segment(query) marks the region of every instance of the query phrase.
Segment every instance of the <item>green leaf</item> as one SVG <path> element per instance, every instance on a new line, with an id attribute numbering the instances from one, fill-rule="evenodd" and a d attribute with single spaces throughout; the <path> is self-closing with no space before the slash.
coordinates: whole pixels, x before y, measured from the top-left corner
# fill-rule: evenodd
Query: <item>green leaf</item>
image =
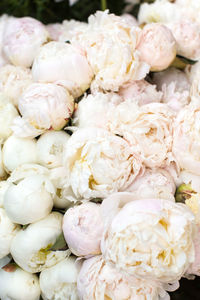
<path id="1" fill-rule="evenodd" d="M 66 242 L 63 234 L 62 232 L 57 238 L 54 244 L 49 250 L 51 251 L 64 250 L 68 249 L 67 244 L 66 246 Z"/>
<path id="2" fill-rule="evenodd" d="M 180 55 L 175 56 L 184 63 L 187 64 L 193 65 L 198 62 L 196 61 L 198 60 L 193 60 Z"/>

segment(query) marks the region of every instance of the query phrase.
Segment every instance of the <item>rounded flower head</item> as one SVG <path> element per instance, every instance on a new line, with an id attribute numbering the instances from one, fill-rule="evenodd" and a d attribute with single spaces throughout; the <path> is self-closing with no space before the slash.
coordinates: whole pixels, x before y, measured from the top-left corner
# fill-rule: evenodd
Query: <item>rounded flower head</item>
<path id="1" fill-rule="evenodd" d="M 19 300 L 39 300 L 40 298 L 40 289 L 38 277 L 36 275 L 26 272 L 14 264 L 8 264 L 8 265 L 1 269 L 0 270 L 0 296 L 2 300 L 12 299 Z"/>
<path id="2" fill-rule="evenodd" d="M 138 279 L 133 277 L 129 278 L 112 267 L 105 262 L 101 256 L 95 256 L 84 261 L 80 272 L 78 276 L 77 284 L 79 297 L 83 300 L 100 300 L 109 299 L 113 300 L 148 299 L 161 300 L 168 299 L 167 296 L 168 295 L 164 290 L 161 285 L 155 282 L 147 281 Z"/>
<path id="3" fill-rule="evenodd" d="M 63 131 L 49 131 L 40 136 L 40 137 L 37 142 L 37 152 L 38 162 L 42 165 L 46 167 L 52 169 L 50 168 L 60 167 L 62 164 L 63 155 L 64 147 L 68 140 L 70 136 L 65 132 Z"/>
<path id="4" fill-rule="evenodd" d="M 157 23 L 153 24 L 154 23 L 146 25 L 143 29 L 140 40 L 137 48 L 140 53 L 140 59 L 144 61 L 151 66 L 151 71 L 160 71 L 166 69 L 172 62 L 175 58 L 176 54 L 176 42 L 170 30 L 165 26 Z"/>
<path id="5" fill-rule="evenodd" d="M 101 90 L 114 91 L 118 91 L 119 87 L 129 80 L 139 80 L 144 78 L 149 71 L 149 65 L 143 62 L 139 58 L 139 54 L 136 48 L 141 31 L 139 27 L 133 26 L 130 22 L 123 18 L 112 14 L 108 14 L 108 11 L 102 12 L 98 11 L 96 14 L 89 17 L 89 25 L 86 31 L 79 38 L 79 42 L 86 52 L 90 64 L 95 75 L 95 78 L 91 85 L 92 91 Z"/>
<path id="6" fill-rule="evenodd" d="M 18 106 L 18 102 L 20 97 L 24 91 L 32 82 L 32 77 L 31 73 L 29 69 L 23 67 L 10 65 L 8 64 L 0 69 L 0 91 L 4 93 L 10 100 L 15 106 Z"/>
<path id="7" fill-rule="evenodd" d="M 128 274 L 144 279 L 156 280 L 162 282 L 173 282 L 179 280 L 189 266 L 194 260 L 194 252 L 193 241 L 195 230 L 194 216 L 184 204 L 177 204 L 171 201 L 160 199 L 145 199 L 132 201 L 126 204 L 111 220 L 105 229 L 101 245 L 103 256 L 108 263 L 115 264 L 116 268 Z M 108 206 L 109 204 L 109 198 L 107 198 Z"/>
<path id="8" fill-rule="evenodd" d="M 20 226 L 12 223 L 12 222 L 8 217 L 4 209 L 2 208 L 0 208 L 0 259 L 9 254 L 10 252 L 11 243 L 14 237 L 20 229 Z"/>
<path id="9" fill-rule="evenodd" d="M 73 125 L 74 125 L 80 128 L 89 127 L 98 127 L 106 129 L 111 115 L 113 114 L 113 111 L 117 105 L 123 101 L 121 97 L 118 95 L 114 93 L 96 93 L 95 95 L 91 94 L 83 98 L 79 103 L 74 115 Z"/>
<path id="10" fill-rule="evenodd" d="M 51 129 L 58 130 L 64 127 L 73 112 L 74 107 L 74 103 L 73 98 L 69 94 L 63 87 L 53 84 L 38 83 L 34 83 L 29 86 L 25 91 L 19 101 L 19 110 L 22 116 L 22 118 L 19 117 L 15 119 L 12 128 L 15 134 L 20 137 L 33 137 L 37 136 L 46 131 Z"/>
<path id="11" fill-rule="evenodd" d="M 3 151 L 2 149 L 3 155 L 3 163 L 4 167 L 8 173 L 12 172 L 15 168 L 22 164 L 29 163 L 35 163 L 37 162 L 36 141 L 36 140 L 17 138 L 16 136 L 12 135 L 11 135 L 6 141 L 3 146 Z"/>
<path id="12" fill-rule="evenodd" d="M 16 109 L 13 104 L 9 102 L 9 100 L 4 94 L 0 93 L 0 139 L 3 140 L 7 139 L 12 133 L 11 124 L 12 126 L 13 121 L 18 115 L 18 113 Z"/>
<path id="13" fill-rule="evenodd" d="M 173 153 L 175 156 L 177 161 L 180 166 L 180 168 L 200 176 L 200 146 L 199 129 L 199 125 L 200 109 L 199 105 L 191 105 L 187 106 L 180 111 L 174 123 L 173 147 Z"/>
<path id="14" fill-rule="evenodd" d="M 89 87 L 93 77 L 93 73 L 85 55 L 83 51 L 76 47 L 70 44 L 62 42 L 50 42 L 40 48 L 40 50 L 36 58 L 35 58 L 32 70 L 33 79 L 36 81 L 43 82 L 58 83 L 66 87 L 71 94 L 75 97 L 81 96 Z"/>
<path id="15" fill-rule="evenodd" d="M 164 166 L 168 164 L 169 160 L 173 159 L 171 154 L 172 142 L 172 123 L 174 116 L 174 114 L 166 104 L 156 103 L 152 103 L 139 107 L 131 101 L 125 101 L 118 105 L 118 106 L 111 118 L 109 128 L 114 133 L 124 137 L 134 148 L 134 151 L 138 153 L 144 162 L 146 166 L 151 168 Z"/>
<path id="16" fill-rule="evenodd" d="M 59 36 L 62 34 L 63 28 L 62 24 L 58 23 L 54 23 L 46 25 L 46 29 L 48 32 L 50 39 L 54 41 L 58 41 L 59 40 Z"/>
<path id="17" fill-rule="evenodd" d="M 143 80 L 139 80 L 141 81 L 137 81 L 129 82 L 123 85 L 119 90 L 119 95 L 125 100 L 130 100 L 136 102 L 139 106 L 147 104 L 153 102 L 160 102 L 162 97 L 162 93 L 157 91 L 155 85 L 149 84 L 147 81 Z"/>
<path id="18" fill-rule="evenodd" d="M 65 299 L 78 300 L 77 283 L 76 285 L 79 268 L 75 262 L 75 257 L 70 257 L 61 261 L 54 266 L 42 271 L 40 275 L 40 286 L 42 294 L 42 298 L 45 300 L 54 299 Z"/>
<path id="19" fill-rule="evenodd" d="M 29 67 L 31 66 L 36 55 L 39 50 L 40 46 L 46 42 L 48 37 L 48 33 L 44 25 L 40 22 L 35 19 L 28 17 L 24 17 L 22 18 L 11 18 L 7 23 L 4 30 L 3 39 L 3 52 L 6 57 L 12 64 L 24 67 Z"/>
<path id="20" fill-rule="evenodd" d="M 99 254 L 101 253 L 100 246 L 100 242 L 103 232 L 103 223 L 100 212 L 100 205 L 91 202 L 87 202 L 79 206 L 76 206 L 68 209 L 64 216 L 63 223 L 63 230 L 66 241 L 70 250 L 77 256 L 83 256 Z"/>
<path id="21" fill-rule="evenodd" d="M 135 197 L 139 197 L 137 198 L 139 199 L 160 198 L 175 201 L 174 196 L 176 188 L 176 186 L 172 177 L 166 170 L 157 168 L 159 169 L 146 169 L 143 175 L 135 180 L 126 190 L 127 191 L 133 193 Z"/>
<path id="22" fill-rule="evenodd" d="M 63 217 L 61 213 L 53 212 L 45 218 L 37 222 L 30 224 L 25 230 L 20 230 L 13 240 L 11 246 L 11 254 L 16 263 L 22 268 L 26 271 L 32 273 L 37 273 L 56 264 L 70 254 L 70 250 L 60 251 L 52 251 L 51 248 L 54 244 L 62 232 L 62 221 Z"/>
<path id="23" fill-rule="evenodd" d="M 7 189 L 10 185 L 10 182 L 7 180 L 1 180 L 0 183 L 0 206 L 1 208 L 5 206 L 3 204 L 4 200 L 4 196 Z"/>
<path id="24" fill-rule="evenodd" d="M 136 177 L 140 172 L 142 168 L 141 162 L 128 143 L 120 137 L 114 135 L 105 130 L 98 128 L 84 128 L 76 131 L 70 138 L 66 146 L 64 157 L 64 167 L 66 168 L 67 176 L 66 180 L 69 186 L 70 184 L 77 199 L 90 199 L 99 197 L 103 198 L 116 191 L 124 190 L 127 186 L 131 184 Z"/>
<path id="25" fill-rule="evenodd" d="M 82 34 L 87 30 L 88 24 L 84 22 L 81 22 L 76 20 L 70 19 L 72 20 L 64 20 L 62 23 L 62 31 L 59 35 L 59 41 L 63 42 L 76 40 L 77 41 L 78 41 L 79 37 Z"/>

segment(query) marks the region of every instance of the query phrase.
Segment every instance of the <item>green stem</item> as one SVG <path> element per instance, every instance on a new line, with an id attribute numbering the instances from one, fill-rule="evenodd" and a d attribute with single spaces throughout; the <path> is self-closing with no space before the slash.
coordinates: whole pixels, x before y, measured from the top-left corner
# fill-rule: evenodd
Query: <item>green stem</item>
<path id="1" fill-rule="evenodd" d="M 101 7 L 102 11 L 106 10 L 107 8 L 107 0 L 101 0 Z"/>

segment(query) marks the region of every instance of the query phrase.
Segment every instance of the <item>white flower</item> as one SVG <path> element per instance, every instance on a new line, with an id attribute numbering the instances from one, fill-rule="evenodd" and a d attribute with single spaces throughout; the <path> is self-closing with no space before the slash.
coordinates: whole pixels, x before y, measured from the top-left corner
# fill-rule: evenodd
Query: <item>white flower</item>
<path id="1" fill-rule="evenodd" d="M 0 208 L 0 258 L 2 258 L 10 253 L 10 251 L 11 243 L 14 237 L 20 229 L 20 226 L 13 223 L 12 222 L 8 217 L 4 209 L 2 208 Z"/>
<path id="2" fill-rule="evenodd" d="M 130 100 L 137 103 L 139 106 L 147 104 L 153 102 L 160 102 L 162 97 L 162 92 L 158 92 L 155 85 L 150 84 L 146 81 L 145 80 L 141 80 L 139 81 L 135 81 L 129 82 L 123 85 L 119 90 L 119 95 L 125 100 Z"/>
<path id="3" fill-rule="evenodd" d="M 167 68 L 172 63 L 176 56 L 176 42 L 173 36 L 171 31 L 165 26 L 161 24 L 155 23 L 151 23 L 153 24 L 148 24 L 143 28 L 142 32 L 137 48 L 140 54 L 140 59 L 150 65 L 151 71 L 161 71 Z"/>
<path id="4" fill-rule="evenodd" d="M 62 33 L 63 29 L 63 27 L 61 23 L 54 23 L 46 25 L 46 28 L 49 34 L 51 40 L 56 41 L 60 40 L 59 39 L 59 37 Z"/>
<path id="5" fill-rule="evenodd" d="M 12 64 L 17 65 L 24 67 L 29 67 L 31 66 L 36 55 L 39 50 L 40 46 L 46 42 L 48 37 L 48 32 L 43 24 L 35 19 L 28 17 L 24 17 L 22 18 L 12 18 L 7 21 L 4 31 L 3 38 L 3 52 L 6 57 Z"/>
<path id="6" fill-rule="evenodd" d="M 152 103 L 138 107 L 133 101 L 125 101 L 118 105 L 118 106 L 111 118 L 109 126 L 111 131 L 122 136 L 134 147 L 134 151 L 138 153 L 144 162 L 146 166 L 151 168 L 164 166 L 168 164 L 168 160 L 171 160 L 172 140 L 172 125 L 174 114 L 166 104 L 156 103 Z"/>
<path id="7" fill-rule="evenodd" d="M 13 122 L 14 118 L 18 116 L 18 113 L 16 109 L 13 104 L 9 102 L 9 100 L 4 94 L 0 93 L 0 140 L 2 139 L 4 140 L 8 138 L 12 133 L 11 126 Z"/>
<path id="8" fill-rule="evenodd" d="M 0 69 L 0 91 L 4 93 L 10 100 L 15 106 L 18 106 L 18 101 L 20 97 L 24 91 L 32 82 L 32 77 L 31 73 L 29 69 L 23 67 L 10 65 L 8 64 Z"/>
<path id="9" fill-rule="evenodd" d="M 95 95 L 91 94 L 83 98 L 79 103 L 74 115 L 73 125 L 79 127 L 79 128 L 90 127 L 98 127 L 106 129 L 107 128 L 107 124 L 109 121 L 110 117 L 113 113 L 113 111 L 118 104 L 122 102 L 122 98 L 118 95 L 114 93 L 105 93 L 107 94 L 100 93 L 96 93 Z"/>
<path id="10" fill-rule="evenodd" d="M 46 177 L 50 176 L 49 175 L 49 170 L 46 168 L 38 164 L 23 164 L 21 165 L 20 165 L 16 168 L 13 171 L 7 181 L 7 182 L 12 183 L 15 185 L 19 183 L 22 179 L 23 180 L 28 177 L 33 176 L 39 175 L 43 175 Z"/>
<path id="11" fill-rule="evenodd" d="M 37 175 L 28 176 L 16 183 L 11 183 L 5 193 L 4 198 L 4 207 L 9 217 L 13 222 L 25 225 L 31 223 L 35 222 L 47 216 L 51 212 L 53 205 L 53 197 L 55 193 L 55 189 L 53 185 L 49 179 L 45 176 L 37 174 Z"/>
<path id="12" fill-rule="evenodd" d="M 0 178 L 1 180 L 6 178 L 7 176 L 4 166 L 3 161 L 3 160 L 2 145 L 0 141 Z"/>
<path id="13" fill-rule="evenodd" d="M 70 254 L 70 250 L 60 251 L 55 251 L 49 250 L 54 244 L 62 232 L 62 223 L 63 215 L 57 212 L 53 212 L 45 218 L 37 222 L 30 224 L 25 230 L 20 230 L 13 240 L 11 246 L 11 254 L 16 263 L 22 268 L 28 272 L 33 273 L 41 272 L 41 271 L 54 265 L 65 258 Z"/>
<path id="14" fill-rule="evenodd" d="M 128 13 L 125 13 L 120 16 L 120 17 L 126 21 L 128 23 L 133 26 L 139 26 L 139 24 L 136 18 L 132 15 Z"/>
<path id="15" fill-rule="evenodd" d="M 190 83 L 191 83 L 197 78 L 199 78 L 200 72 L 200 61 L 197 62 L 193 65 L 187 65 L 185 69 L 186 74 Z"/>
<path id="16" fill-rule="evenodd" d="M 100 90 L 117 91 L 121 85 L 130 80 L 139 80 L 144 78 L 149 71 L 149 65 L 140 61 L 138 51 L 135 49 L 138 42 L 141 31 L 139 27 L 133 26 L 125 19 L 113 14 L 108 14 L 108 11 L 103 12 L 99 11 L 96 14 L 89 17 L 89 25 L 88 27 L 81 36 L 79 36 L 78 41 L 85 50 L 87 54 L 87 57 L 95 75 L 95 78 L 91 86 L 92 91 Z"/>
<path id="17" fill-rule="evenodd" d="M 67 143 L 64 155 L 64 165 L 67 174 L 66 181 L 66 185 L 67 187 L 71 185 L 73 191 L 77 199 L 90 199 L 98 197 L 103 198 L 112 193 L 117 191 L 124 190 L 129 185 L 130 185 L 140 172 L 142 168 L 141 162 L 128 143 L 120 137 L 114 135 L 103 129 L 92 127 L 94 128 L 85 128 L 77 130 L 70 138 Z"/>
<path id="18" fill-rule="evenodd" d="M 199 132 L 200 126 L 199 122 L 200 114 L 200 108 L 198 104 L 193 104 L 195 105 L 190 104 L 181 110 L 175 120 L 174 124 L 173 147 L 173 153 L 180 166 L 180 168 L 200 176 L 200 143 Z"/>
<path id="19" fill-rule="evenodd" d="M 115 269 L 109 265 L 103 260 L 101 256 L 95 256 L 84 261 L 80 272 L 78 276 L 77 284 L 79 297 L 84 300 L 102 300 L 106 299 L 115 300 L 143 299 L 162 300 L 169 300 L 169 296 L 159 283 L 155 282 L 138 279 L 133 277 L 129 278 Z"/>
<path id="20" fill-rule="evenodd" d="M 75 257 L 70 257 L 65 259 L 58 263 L 54 266 L 42 271 L 40 275 L 40 285 L 42 294 L 42 298 L 45 300 L 55 299 L 64 300 L 68 299 L 73 300 L 79 300 L 78 296 L 76 283 L 79 269 L 75 261 Z"/>
<path id="21" fill-rule="evenodd" d="M 42 165 L 48 168 L 53 168 L 57 167 L 62 166 L 63 153 L 65 144 L 66 144 L 70 136 L 65 132 L 63 131 L 49 131 L 40 136 L 40 137 L 37 142 L 37 152 L 38 162 Z"/>
<path id="22" fill-rule="evenodd" d="M 78 21 L 72 19 L 70 20 L 64 20 L 62 24 L 62 31 L 59 36 L 59 41 L 62 42 L 70 41 L 74 39 L 78 40 L 80 35 L 86 31 L 84 30 L 87 30 L 88 25 L 87 23 Z"/>
<path id="23" fill-rule="evenodd" d="M 56 41 L 48 43 L 40 48 L 39 54 L 36 57 L 33 64 L 32 71 L 33 78 L 35 81 L 44 82 L 57 83 L 66 87 L 71 94 L 75 97 L 79 97 L 89 88 L 91 81 L 93 77 L 93 73 L 86 57 L 85 53 L 80 49 L 70 44 L 62 42 L 54 42 Z"/>
<path id="24" fill-rule="evenodd" d="M 19 104 L 18 108 L 22 116 L 22 118 L 19 117 L 15 119 L 12 127 L 14 134 L 20 137 L 34 137 L 50 129 L 59 130 L 64 127 L 73 112 L 74 106 L 74 102 L 72 96 L 62 87 L 55 84 L 37 83 L 33 83 L 26 89 L 22 96 L 19 100 Z"/>
<path id="25" fill-rule="evenodd" d="M 133 193 L 135 197 L 138 197 L 138 199 L 142 199 L 157 198 L 165 199 L 175 201 L 174 196 L 176 190 L 176 186 L 172 177 L 166 170 L 157 168 L 159 169 L 146 169 L 144 174 L 140 177 L 135 180 L 126 190 L 127 191 Z"/>
<path id="26" fill-rule="evenodd" d="M 103 232 L 103 224 L 101 215 L 100 210 L 100 205 L 90 202 L 86 202 L 81 205 L 72 207 L 68 209 L 64 216 L 63 221 L 63 232 L 68 246 L 72 253 L 78 256 L 84 256 L 100 254 L 101 252 L 100 247 L 100 243 Z"/>
<path id="27" fill-rule="evenodd" d="M 200 228 L 198 225 L 198 229 L 196 235 L 194 239 L 195 255 L 195 259 L 194 261 L 189 267 L 186 273 L 189 274 L 193 274 L 199 276 L 200 276 Z"/>
<path id="28" fill-rule="evenodd" d="M 4 267 L 5 268 L 0 269 L 0 294 L 1 300 L 28 300 L 26 299 L 33 300 L 39 300 L 40 298 L 40 289 L 38 277 L 36 275 L 28 273 L 21 269 L 17 266 L 12 264 L 9 265 Z"/>
<path id="29" fill-rule="evenodd" d="M 10 185 L 10 182 L 7 180 L 1 180 L 0 183 L 0 207 L 4 207 L 3 203 L 4 201 L 4 196 L 7 189 Z"/>
<path id="30" fill-rule="evenodd" d="M 19 138 L 13 135 L 11 135 L 6 141 L 3 146 L 2 152 L 3 158 L 3 164 L 5 169 L 8 173 L 12 172 L 15 168 L 22 164 L 29 163 L 37 163 L 37 161 L 36 140 L 32 139 L 25 139 Z"/>
<path id="31" fill-rule="evenodd" d="M 193 240 L 195 232 L 195 226 L 194 217 L 185 204 L 177 204 L 171 201 L 160 199 L 145 199 L 132 201 L 125 205 L 111 220 L 105 229 L 101 245 L 101 250 L 106 261 L 114 265 L 119 270 L 123 271 L 127 274 L 135 276 L 139 278 L 146 279 L 155 280 L 168 283 L 179 280 L 183 275 L 189 266 L 194 260 L 194 251 Z M 107 202 L 110 200 L 107 197 Z"/>

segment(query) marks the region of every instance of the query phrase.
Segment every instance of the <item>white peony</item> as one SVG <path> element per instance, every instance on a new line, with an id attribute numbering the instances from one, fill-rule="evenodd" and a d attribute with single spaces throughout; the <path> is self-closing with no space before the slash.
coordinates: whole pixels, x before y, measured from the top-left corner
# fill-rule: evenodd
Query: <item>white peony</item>
<path id="1" fill-rule="evenodd" d="M 193 240 L 195 232 L 195 223 L 194 216 L 184 204 L 177 204 L 171 201 L 160 199 L 154 199 L 134 200 L 134 193 L 132 201 L 128 203 L 107 223 L 101 243 L 101 249 L 104 257 L 107 262 L 129 275 L 133 275 L 139 278 L 159 281 L 168 283 L 177 281 L 181 278 L 189 266 L 194 260 L 194 249 Z M 106 200 L 109 206 L 109 197 Z M 114 196 L 111 200 L 114 201 Z"/>
<path id="2" fill-rule="evenodd" d="M 140 159 L 133 151 L 128 142 L 127 142 L 120 137 L 114 135 L 103 129 L 92 127 L 94 128 L 85 128 L 77 130 L 68 140 L 64 154 L 64 166 L 66 170 L 66 187 L 71 186 L 74 193 L 77 199 L 90 199 L 99 197 L 103 198 L 114 192 L 123 190 L 133 182 L 133 181 L 142 170 L 142 165 Z"/>
<path id="3" fill-rule="evenodd" d="M 18 66 L 27 67 L 31 67 L 34 59 L 38 52 L 41 45 L 47 42 L 48 36 L 48 32 L 43 24 L 37 20 L 30 17 L 25 17 L 21 18 L 12 18 L 7 21 L 4 31 L 3 38 L 3 52 L 6 58 L 13 64 Z"/>
<path id="4" fill-rule="evenodd" d="M 2 152 L 3 160 L 3 164 L 5 169 L 8 173 L 12 172 L 15 168 L 22 164 L 29 163 L 37 163 L 37 161 L 36 140 L 32 139 L 27 139 L 19 138 L 13 135 L 11 135 L 6 141 L 3 146 Z"/>
<path id="5" fill-rule="evenodd" d="M 42 165 L 48 168 L 53 168 L 62 166 L 63 153 L 65 144 L 66 144 L 70 136 L 65 132 L 63 131 L 49 131 L 40 136 L 40 137 L 37 141 L 37 154 L 38 162 Z"/>
<path id="6" fill-rule="evenodd" d="M 24 91 L 32 82 L 32 77 L 31 73 L 29 69 L 23 67 L 10 65 L 8 64 L 0 69 L 0 91 L 4 93 L 10 100 L 15 106 L 18 106 L 18 102 L 20 97 Z"/>
<path id="7" fill-rule="evenodd" d="M 0 259 L 9 254 L 10 252 L 11 243 L 14 237 L 20 229 L 20 226 L 16 224 L 12 223 L 12 222 L 8 217 L 4 209 L 2 208 L 0 208 Z"/>
<path id="8" fill-rule="evenodd" d="M 10 185 L 10 182 L 7 180 L 1 180 L 0 183 L 0 207 L 4 207 L 4 203 L 3 205 L 4 200 L 4 196 L 7 189 Z"/>
<path id="9" fill-rule="evenodd" d="M 58 251 L 53 251 L 50 249 L 54 244 L 62 232 L 62 223 L 63 215 L 57 212 L 53 212 L 45 218 L 39 221 L 29 225 L 26 229 L 20 230 L 13 240 L 11 246 L 11 254 L 16 263 L 22 268 L 26 271 L 32 273 L 37 273 L 56 264 L 65 258 L 70 254 L 70 250 Z"/>
<path id="10" fill-rule="evenodd" d="M 59 36 L 62 34 L 63 28 L 62 24 L 60 23 L 52 23 L 47 25 L 46 24 L 46 29 L 48 32 L 50 39 L 54 41 L 58 41 L 59 40 Z"/>
<path id="11" fill-rule="evenodd" d="M 76 20 L 70 19 L 72 20 L 64 20 L 62 23 L 62 31 L 59 36 L 59 39 L 57 39 L 61 42 L 65 42 L 70 41 L 74 39 L 78 40 L 82 33 L 83 33 L 87 30 L 88 26 L 88 24 L 84 22 L 81 22 Z"/>
<path id="12" fill-rule="evenodd" d="M 95 256 L 84 261 L 80 272 L 78 276 L 77 284 L 79 297 L 83 300 L 102 300 L 106 299 L 115 300 L 127 300 L 131 299 L 136 300 L 136 299 L 169 300 L 169 296 L 162 286 L 162 285 L 157 282 L 143 280 L 132 277 L 128 277 L 121 273 L 117 270 L 106 263 L 101 256 Z"/>
<path id="13" fill-rule="evenodd" d="M 81 96 L 89 87 L 93 77 L 93 73 L 86 57 L 85 53 L 80 49 L 70 44 L 62 42 L 51 42 L 40 48 L 40 52 L 36 57 L 33 64 L 32 71 L 33 78 L 35 81 L 44 82 L 57 83 L 66 87 L 71 94 L 75 97 Z"/>
<path id="14" fill-rule="evenodd" d="M 51 129 L 58 130 L 62 129 L 68 121 L 73 112 L 74 106 L 74 102 L 72 96 L 62 87 L 54 84 L 38 83 L 34 83 L 29 86 L 25 91 L 19 101 L 19 105 L 18 107 L 22 117 L 19 117 L 14 120 L 12 128 L 16 136 L 23 137 L 33 137 L 37 136 L 46 131 Z"/>
<path id="15" fill-rule="evenodd" d="M 22 164 L 14 169 L 7 181 L 7 182 L 12 183 L 15 185 L 26 178 L 31 176 L 42 175 L 46 177 L 49 177 L 49 170 L 46 168 L 38 164 Z"/>
<path id="16" fill-rule="evenodd" d="M 40 289 L 38 277 L 36 275 L 26 272 L 14 264 L 9 264 L 0 270 L 0 294 L 1 300 L 39 300 L 40 298 Z"/>
<path id="17" fill-rule="evenodd" d="M 42 271 L 40 275 L 40 286 L 43 300 L 50 300 L 55 299 L 64 300 L 68 299 L 73 300 L 79 300 L 78 296 L 77 287 L 76 283 L 79 270 L 74 257 L 70 257 L 61 261 L 54 266 L 49 268 Z"/>

